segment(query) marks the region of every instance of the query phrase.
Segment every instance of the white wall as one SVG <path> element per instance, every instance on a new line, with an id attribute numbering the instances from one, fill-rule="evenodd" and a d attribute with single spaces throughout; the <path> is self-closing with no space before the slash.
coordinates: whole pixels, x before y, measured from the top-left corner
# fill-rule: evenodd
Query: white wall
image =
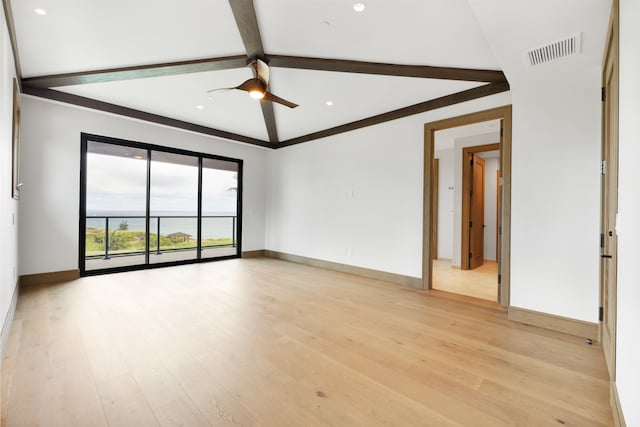
<path id="1" fill-rule="evenodd" d="M 463 148 L 473 146 L 499 143 L 500 139 L 498 131 L 475 135 L 454 139 L 454 150 L 455 154 L 454 161 L 455 168 L 454 195 L 454 216 L 453 253 L 452 266 L 461 266 L 461 243 L 462 203 L 462 154 Z"/>
<path id="2" fill-rule="evenodd" d="M 43 100 L 28 96 L 23 96 L 23 117 L 22 166 L 24 186 L 21 195 L 20 242 L 20 275 L 78 269 L 78 250 L 80 135 L 83 132 L 244 159 L 243 227 L 243 251 L 264 249 L 264 166 L 266 149 L 227 141 L 113 115 Z"/>
<path id="3" fill-rule="evenodd" d="M 484 211 L 484 260 L 496 261 L 497 210 L 497 191 L 496 172 L 499 168 L 499 158 L 493 157 L 489 157 L 485 159 L 485 172 Z M 482 153 L 479 154 L 482 158 Z"/>
<path id="4" fill-rule="evenodd" d="M 454 201 L 454 149 L 435 149 L 434 157 L 439 159 L 438 202 L 438 222 L 437 226 L 438 232 L 438 259 L 452 259 L 453 255 Z M 436 148 L 438 134 L 436 132 Z"/>
<path id="5" fill-rule="evenodd" d="M 13 80 L 15 76 L 15 70 L 12 50 L 4 16 L 4 8 L 0 20 L 0 155 L 0 332 L 4 326 L 6 317 L 9 311 L 17 280 L 17 255 L 18 251 L 17 228 L 17 222 L 18 202 L 11 198 L 12 166 L 12 128 L 13 106 Z"/>
<path id="6" fill-rule="evenodd" d="M 500 0 L 468 0 L 511 86 L 513 105 L 511 265 L 511 305 L 538 311 L 598 323 L 599 277 L 599 180 L 601 103 L 600 98 L 602 57 L 611 1 L 607 0 L 508 2 Z M 581 54 L 533 67 L 525 65 L 522 54 L 528 50 L 576 33 L 582 33 Z"/>
<path id="7" fill-rule="evenodd" d="M 266 213 L 266 248 L 272 250 L 416 277 L 422 277 L 422 228 L 424 123 L 493 107 L 510 104 L 509 92 L 489 97 L 299 145 L 273 151 L 268 154 Z"/>
<path id="8" fill-rule="evenodd" d="M 591 322 L 598 322 L 599 282 L 599 210 L 600 204 L 599 183 L 600 135 L 600 69 L 584 69 L 582 79 L 561 76 L 555 81 L 547 81 L 543 84 L 530 83 L 518 85 L 514 90 L 512 182 L 512 210 L 511 305 Z"/>
<path id="9" fill-rule="evenodd" d="M 640 54 L 638 50 L 638 40 L 640 40 L 640 28 L 637 23 L 640 16 L 640 3 L 636 0 L 620 0 L 620 75 L 619 194 L 618 206 L 620 215 L 618 238 L 618 275 L 617 290 L 618 294 L 617 321 L 617 385 L 620 399 L 627 425 L 631 427 L 640 425 L 640 367 L 640 344 L 638 329 L 640 325 L 640 264 L 638 260 L 640 253 L 640 226 L 638 222 L 640 215 L 640 169 L 637 165 L 637 161 L 640 157 L 640 122 L 637 118 L 640 114 Z"/>

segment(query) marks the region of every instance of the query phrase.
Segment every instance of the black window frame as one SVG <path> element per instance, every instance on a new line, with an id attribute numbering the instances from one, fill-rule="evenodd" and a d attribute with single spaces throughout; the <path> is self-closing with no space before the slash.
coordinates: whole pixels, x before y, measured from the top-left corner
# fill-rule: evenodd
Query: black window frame
<path id="1" fill-rule="evenodd" d="M 243 160 L 217 155 L 134 141 L 81 132 L 80 163 L 79 232 L 79 245 L 78 264 L 81 277 L 132 271 L 144 270 L 174 266 L 241 258 L 242 252 L 242 238 L 243 212 L 242 208 L 243 182 Z M 87 150 L 89 142 L 97 142 L 147 150 L 146 214 L 147 250 L 145 254 L 145 264 L 90 270 L 85 270 L 86 230 Z M 193 259 L 158 263 L 149 263 L 149 244 L 150 184 L 150 174 L 151 151 L 156 151 L 193 156 L 198 159 L 198 206 L 197 257 Z M 236 163 L 238 167 L 237 206 L 236 233 L 236 254 L 210 258 L 201 258 L 202 192 L 202 165 L 205 158 Z"/>

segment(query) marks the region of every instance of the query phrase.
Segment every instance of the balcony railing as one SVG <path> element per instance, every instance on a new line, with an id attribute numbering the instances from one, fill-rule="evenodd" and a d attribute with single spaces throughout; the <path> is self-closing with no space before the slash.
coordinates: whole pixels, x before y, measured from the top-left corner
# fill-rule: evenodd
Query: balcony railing
<path id="1" fill-rule="evenodd" d="M 197 234 L 198 216 L 150 216 L 148 234 L 146 228 L 146 216 L 86 216 L 85 229 L 85 259 L 91 259 L 138 255 L 145 255 L 147 248 L 152 254 L 160 255 L 165 252 L 190 251 L 198 249 L 198 236 L 186 232 L 191 231 Z M 202 215 L 201 224 L 201 239 L 200 246 L 202 250 L 212 248 L 237 247 L 237 216 Z M 172 232 L 162 234 L 163 224 Z M 130 219 L 133 224 L 129 224 Z"/>

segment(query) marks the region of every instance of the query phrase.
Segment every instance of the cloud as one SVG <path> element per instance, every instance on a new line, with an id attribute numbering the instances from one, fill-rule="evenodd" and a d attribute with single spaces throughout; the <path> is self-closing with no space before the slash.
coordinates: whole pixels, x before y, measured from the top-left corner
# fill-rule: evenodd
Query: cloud
<path id="1" fill-rule="evenodd" d="M 147 169 L 145 160 L 91 153 L 87 154 L 87 212 L 100 212 L 105 215 L 111 212 L 134 212 L 141 213 L 146 210 L 146 189 Z M 197 211 L 198 197 L 198 167 L 151 161 L 151 209 L 158 214 L 165 214 L 171 212 L 195 215 Z M 203 168 L 202 191 L 203 213 L 226 212 L 235 214 L 237 193 L 228 189 L 237 187 L 237 172 Z"/>

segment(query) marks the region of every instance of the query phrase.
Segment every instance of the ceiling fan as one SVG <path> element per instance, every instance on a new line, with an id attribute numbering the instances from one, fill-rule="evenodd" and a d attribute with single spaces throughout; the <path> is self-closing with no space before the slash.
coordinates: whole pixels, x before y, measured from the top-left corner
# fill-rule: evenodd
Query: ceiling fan
<path id="1" fill-rule="evenodd" d="M 268 91 L 269 77 L 269 66 L 263 61 L 257 58 L 249 62 L 248 66 L 252 69 L 254 77 L 245 81 L 237 87 L 221 88 L 213 89 L 206 92 L 210 95 L 236 89 L 248 92 L 251 97 L 255 99 L 261 99 L 278 103 L 286 106 L 290 108 L 295 108 L 299 105 L 281 98 Z"/>

